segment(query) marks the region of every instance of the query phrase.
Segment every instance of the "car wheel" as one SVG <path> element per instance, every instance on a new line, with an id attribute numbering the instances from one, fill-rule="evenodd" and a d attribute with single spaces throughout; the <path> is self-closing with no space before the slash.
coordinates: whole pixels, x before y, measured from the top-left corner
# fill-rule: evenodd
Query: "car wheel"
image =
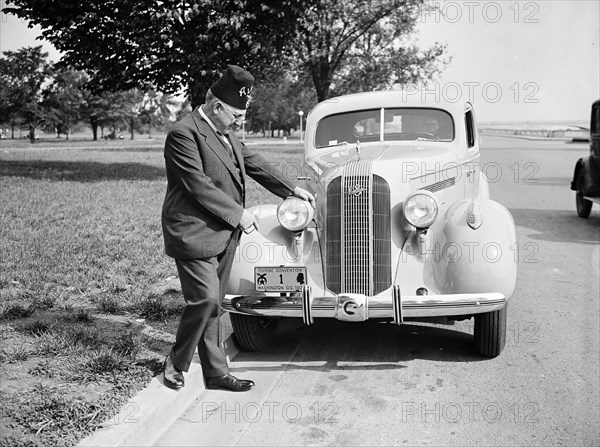
<path id="1" fill-rule="evenodd" d="M 576 202 L 576 207 L 577 213 L 579 217 L 586 218 L 590 216 L 592 206 L 592 202 L 584 198 L 584 194 L 585 182 L 584 173 L 583 169 L 579 171 L 577 179 Z"/>
<path id="2" fill-rule="evenodd" d="M 501 353 L 505 345 L 506 337 L 507 315 L 507 305 L 503 309 L 496 311 L 475 315 L 474 334 L 474 340 L 477 351 L 480 355 L 487 357 L 496 357 Z"/>
<path id="3" fill-rule="evenodd" d="M 234 313 L 230 313 L 230 318 L 236 340 L 240 348 L 245 351 L 261 351 L 271 344 L 275 337 L 279 323 L 279 319 L 266 318 Z"/>

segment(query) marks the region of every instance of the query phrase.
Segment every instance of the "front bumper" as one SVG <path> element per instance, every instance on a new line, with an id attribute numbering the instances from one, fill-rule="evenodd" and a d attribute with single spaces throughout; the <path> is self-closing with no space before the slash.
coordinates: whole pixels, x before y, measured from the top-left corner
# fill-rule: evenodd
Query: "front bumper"
<path id="1" fill-rule="evenodd" d="M 315 318 L 334 318 L 345 321 L 364 321 L 370 318 L 392 318 L 396 324 L 402 324 L 405 318 L 421 318 L 470 315 L 495 311 L 505 307 L 508 299 L 501 293 L 481 293 L 405 296 L 401 295 L 399 286 L 392 287 L 387 295 L 385 292 L 376 296 L 368 296 L 360 294 L 343 294 L 321 297 L 313 297 L 310 286 L 305 286 L 301 293 L 285 296 L 277 294 L 266 294 L 259 296 L 246 296 L 226 295 L 222 304 L 223 310 L 241 314 L 270 317 L 302 317 L 305 324 L 312 324 Z"/>

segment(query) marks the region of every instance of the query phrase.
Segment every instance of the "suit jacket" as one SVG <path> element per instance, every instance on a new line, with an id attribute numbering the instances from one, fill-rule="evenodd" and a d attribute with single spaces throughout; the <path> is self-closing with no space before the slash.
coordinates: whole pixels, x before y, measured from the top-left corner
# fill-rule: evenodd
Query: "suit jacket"
<path id="1" fill-rule="evenodd" d="M 162 210 L 162 224 L 166 255 L 179 259 L 192 259 L 213 257 L 224 250 L 234 230 L 238 227 L 245 205 L 245 186 L 248 175 L 276 195 L 286 198 L 294 189 L 285 179 L 280 169 L 266 162 L 262 156 L 247 148 L 231 131 L 229 136 L 239 169 L 235 165 L 228 148 L 196 110 L 175 124 L 166 139 L 164 153 L 168 186 Z"/>

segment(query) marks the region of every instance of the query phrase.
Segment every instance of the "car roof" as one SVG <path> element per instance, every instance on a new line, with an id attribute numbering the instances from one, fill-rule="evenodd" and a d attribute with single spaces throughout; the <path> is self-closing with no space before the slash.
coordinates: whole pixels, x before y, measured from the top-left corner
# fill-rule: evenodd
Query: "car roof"
<path id="1" fill-rule="evenodd" d="M 440 91 L 430 90 L 417 90 L 413 91 L 395 90 L 388 90 L 384 91 L 379 91 L 359 93 L 335 97 L 323 101 L 316 105 L 310 112 L 308 117 L 311 121 L 318 120 L 325 116 L 332 114 L 355 110 L 361 110 L 385 107 L 383 108 L 397 107 L 418 108 L 422 107 L 440 109 L 445 110 L 455 116 L 464 114 L 466 107 L 471 107 L 470 103 L 460 100 L 453 102 L 444 99 Z"/>

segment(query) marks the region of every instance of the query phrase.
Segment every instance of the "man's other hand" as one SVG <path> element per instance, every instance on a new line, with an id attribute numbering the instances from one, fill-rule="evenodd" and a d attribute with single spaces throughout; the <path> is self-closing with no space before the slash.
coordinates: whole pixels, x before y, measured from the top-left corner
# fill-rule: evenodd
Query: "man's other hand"
<path id="1" fill-rule="evenodd" d="M 244 209 L 239 225 L 242 230 L 247 234 L 259 229 L 258 226 L 258 222 L 255 215 L 248 210 Z"/>
<path id="2" fill-rule="evenodd" d="M 292 195 L 306 201 L 310 202 L 314 209 L 316 206 L 315 197 L 308 191 L 300 187 L 295 187 L 294 191 L 293 191 Z"/>

